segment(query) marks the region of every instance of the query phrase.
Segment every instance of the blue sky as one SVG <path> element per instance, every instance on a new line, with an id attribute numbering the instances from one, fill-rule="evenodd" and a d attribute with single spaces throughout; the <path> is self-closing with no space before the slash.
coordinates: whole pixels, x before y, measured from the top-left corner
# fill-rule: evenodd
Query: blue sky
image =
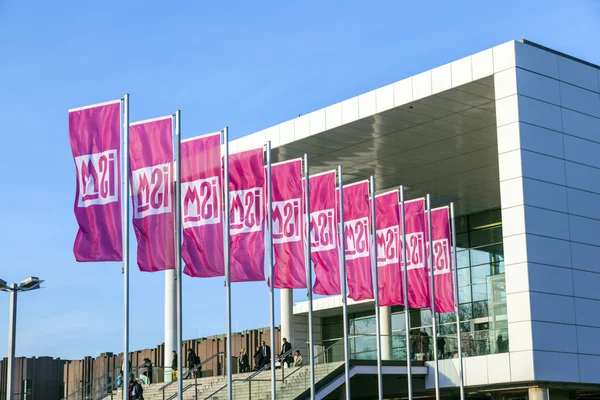
<path id="1" fill-rule="evenodd" d="M 0 125 L 3 131 L 0 164 L 0 278 L 12 282 L 33 274 L 46 280 L 45 289 L 20 295 L 17 356 L 50 355 L 66 359 L 122 350 L 122 270 L 118 263 L 76 264 L 71 249 L 77 226 L 72 212 L 75 179 L 67 132 L 67 109 L 119 98 L 126 92 L 131 93 L 131 121 L 150 118 L 182 110 L 182 132 L 184 138 L 217 130 L 228 124 L 233 139 L 499 44 L 522 37 L 600 65 L 600 3 L 596 0 L 482 1 L 318 1 L 198 2 L 115 1 L 89 2 L 0 0 Z M 163 274 L 141 274 L 134 265 L 131 277 L 131 349 L 149 348 L 163 341 Z M 223 279 L 199 280 L 185 279 L 183 284 L 184 314 L 184 339 L 225 332 Z M 233 330 L 269 326 L 268 291 L 265 283 L 235 285 L 233 292 Z M 7 355 L 8 294 L 0 293 L 0 358 Z M 304 293 L 297 292 L 295 300 L 304 299 Z"/>

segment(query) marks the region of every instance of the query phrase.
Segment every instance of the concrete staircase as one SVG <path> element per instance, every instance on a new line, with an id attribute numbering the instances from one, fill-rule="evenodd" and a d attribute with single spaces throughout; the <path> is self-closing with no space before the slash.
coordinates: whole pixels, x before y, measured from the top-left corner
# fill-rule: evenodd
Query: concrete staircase
<path id="1" fill-rule="evenodd" d="M 233 400 L 243 400 L 247 399 L 266 400 L 271 399 L 271 371 L 264 371 L 250 381 L 243 381 L 253 373 L 234 374 L 233 379 Z M 277 369 L 277 398 L 283 400 L 291 400 L 310 388 L 310 366 L 306 366 L 298 368 L 284 369 L 285 374 L 288 378 L 281 382 L 281 371 Z M 227 384 L 226 377 L 222 376 L 198 378 L 197 398 L 193 386 L 183 393 L 183 400 L 204 400 Z M 165 383 L 159 383 L 150 385 L 144 385 L 144 400 L 163 400 L 163 392 L 159 390 Z M 315 365 L 315 382 L 320 381 L 344 362 Z M 177 393 L 177 385 L 175 382 L 164 390 L 164 400 Z M 209 399 L 214 400 L 227 399 L 227 389 L 225 388 Z M 113 395 L 113 400 L 122 399 L 122 392 L 119 388 Z M 183 381 L 183 388 L 195 383 L 195 379 L 187 379 Z"/>

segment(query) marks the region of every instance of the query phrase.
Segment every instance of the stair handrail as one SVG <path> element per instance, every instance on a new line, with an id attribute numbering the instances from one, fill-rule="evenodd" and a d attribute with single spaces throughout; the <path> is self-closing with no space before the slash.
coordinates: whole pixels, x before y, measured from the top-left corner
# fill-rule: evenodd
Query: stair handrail
<path id="1" fill-rule="evenodd" d="M 312 358 L 312 362 L 323 354 L 328 351 L 336 345 L 341 341 L 344 339 L 342 338 L 343 339 L 339 339 L 335 342 L 313 357 Z M 283 381 L 287 379 L 291 376 L 305 367 L 311 364 L 306 364 L 308 365 L 302 365 L 301 367 L 297 368 L 281 379 Z"/>
<path id="2" fill-rule="evenodd" d="M 198 365 L 191 369 L 187 372 L 188 374 L 197 372 L 204 365 L 213 359 L 219 356 L 221 356 L 225 354 L 224 352 L 218 352 L 203 361 Z M 165 394 L 164 390 L 171 385 L 178 381 L 179 380 L 174 380 L 162 386 L 158 391 L 163 393 L 162 394 L 163 400 L 165 399 Z M 186 387 L 186 389 L 192 386 L 191 384 Z M 178 371 L 178 374 L 182 372 L 183 371 Z M 182 390 L 182 392 L 184 391 L 186 390 Z"/>
<path id="3" fill-rule="evenodd" d="M 90 388 L 94 384 L 99 381 L 113 376 L 118 377 L 120 374 L 119 370 L 122 370 L 122 366 L 114 368 L 108 372 L 101 376 L 89 382 L 80 388 L 70 393 L 66 396 L 60 400 L 68 400 L 72 396 L 77 396 L 74 398 L 91 398 L 98 393 L 107 389 L 108 385 L 104 385 L 98 390 L 88 395 L 81 396 L 79 393 Z M 129 373 L 135 372 L 137 375 L 137 371 L 141 368 L 145 368 L 146 366 L 142 364 L 131 368 Z M 115 390 L 117 383 L 116 379 L 111 379 L 111 390 Z M 122 380 L 122 384 L 127 380 L 123 376 Z"/>

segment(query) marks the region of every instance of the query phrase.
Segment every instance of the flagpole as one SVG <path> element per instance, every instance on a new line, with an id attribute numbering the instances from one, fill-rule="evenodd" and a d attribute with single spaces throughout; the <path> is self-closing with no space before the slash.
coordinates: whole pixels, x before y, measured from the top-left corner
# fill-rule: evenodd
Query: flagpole
<path id="1" fill-rule="evenodd" d="M 122 147 L 123 155 L 123 187 L 122 206 L 123 210 L 122 214 L 123 258 L 124 292 L 124 335 L 123 374 L 126 378 L 125 383 L 129 384 L 129 311 L 129 195 L 130 191 L 129 174 L 129 94 L 125 94 L 123 100 L 123 143 Z M 127 390 L 124 390 L 124 400 L 129 400 L 129 394 Z"/>
<path id="2" fill-rule="evenodd" d="M 410 343 L 410 328 L 411 324 L 410 319 L 410 314 L 408 290 L 408 269 L 406 241 L 406 219 L 405 210 L 404 187 L 402 184 L 400 187 L 400 197 L 402 225 L 402 256 L 403 268 L 402 270 L 404 282 L 403 290 L 404 306 L 406 351 L 407 365 L 407 380 L 408 400 L 412 400 L 413 396 L 412 381 L 412 365 Z"/>
<path id="3" fill-rule="evenodd" d="M 272 179 L 271 156 L 271 141 L 267 141 L 266 145 L 267 175 L 267 200 L 268 207 L 267 211 L 268 221 L 268 244 L 270 279 L 269 285 L 270 291 L 270 330 L 271 352 L 271 399 L 276 400 L 276 379 L 275 356 L 275 320 L 274 283 L 274 266 L 273 253 L 272 230 Z"/>
<path id="4" fill-rule="evenodd" d="M 177 282 L 176 290 L 177 304 L 177 353 L 178 372 L 177 376 L 178 396 L 179 400 L 183 400 L 183 386 L 182 375 L 183 371 L 182 320 L 182 273 L 181 250 L 181 199 L 180 195 L 181 191 L 181 156 L 180 152 L 181 144 L 181 111 L 176 109 L 175 116 L 176 152 L 176 161 L 175 165 L 176 169 L 175 196 L 175 254 Z"/>
<path id="5" fill-rule="evenodd" d="M 432 332 L 435 372 L 434 378 L 435 380 L 435 392 L 436 400 L 440 400 L 439 373 L 439 368 L 437 346 L 437 325 L 436 321 L 435 290 L 434 276 L 435 272 L 433 253 L 432 225 L 431 202 L 430 195 L 427 193 L 427 200 L 428 236 L 428 266 L 430 289 L 431 315 L 432 317 Z"/>
<path id="6" fill-rule="evenodd" d="M 376 232 L 376 210 L 375 187 L 375 180 L 374 176 L 370 176 L 371 200 L 371 218 L 372 232 L 373 236 L 371 257 L 372 263 L 372 268 L 374 272 L 373 281 L 375 303 L 376 329 L 377 366 L 378 394 L 378 399 L 383 400 L 382 362 L 381 345 L 381 332 L 379 299 L 378 278 L 377 255 Z"/>
<path id="7" fill-rule="evenodd" d="M 305 203 L 306 211 L 305 215 L 306 233 L 306 253 L 305 257 L 306 263 L 307 285 L 307 292 L 309 303 L 309 344 L 310 348 L 309 352 L 310 362 L 310 399 L 315 400 L 315 369 L 314 365 L 315 361 L 314 346 L 313 306 L 312 283 L 311 250 L 310 222 L 311 220 L 310 213 L 310 180 L 309 169 L 308 154 L 304 154 L 305 181 Z"/>
<path id="8" fill-rule="evenodd" d="M 345 371 L 345 392 L 347 400 L 351 399 L 350 380 L 350 365 L 349 330 L 348 312 L 347 303 L 346 273 L 345 242 L 344 206 L 343 185 L 343 176 L 342 165 L 338 165 L 339 206 L 339 222 L 340 248 L 339 254 L 341 277 L 342 300 L 343 310 L 343 324 L 344 332 L 343 339 L 344 343 Z"/>
<path id="9" fill-rule="evenodd" d="M 452 238 L 452 259 L 454 266 L 454 273 L 452 274 L 453 280 L 453 291 L 454 303 L 456 318 L 457 342 L 459 365 L 459 373 L 460 399 L 465 400 L 465 390 L 464 385 L 463 364 L 462 343 L 459 312 L 458 291 L 458 267 L 457 263 L 456 240 L 455 215 L 453 201 L 450 205 L 451 220 Z"/>
<path id="10" fill-rule="evenodd" d="M 226 351 L 226 363 L 227 375 L 228 397 L 229 400 L 233 400 L 232 371 L 232 338 L 231 307 L 231 293 L 230 248 L 230 237 L 229 206 L 230 202 L 229 197 L 229 150 L 228 127 L 224 127 L 223 132 L 225 154 L 224 155 L 224 189 L 223 193 L 224 205 L 224 254 L 226 286 L 226 332 L 227 336 Z"/>

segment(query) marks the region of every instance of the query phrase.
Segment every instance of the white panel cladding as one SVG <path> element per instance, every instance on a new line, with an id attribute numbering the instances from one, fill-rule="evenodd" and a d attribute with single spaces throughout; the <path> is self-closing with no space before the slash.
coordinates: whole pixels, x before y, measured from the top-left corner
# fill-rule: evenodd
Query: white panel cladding
<path id="1" fill-rule="evenodd" d="M 515 353 L 526 351 L 531 351 L 533 348 L 532 330 L 531 325 L 531 321 L 522 321 L 518 322 L 512 323 L 511 322 L 509 332 L 509 340 L 511 356 Z"/>
<path id="2" fill-rule="evenodd" d="M 442 92 L 448 90 L 452 88 L 452 73 L 451 64 L 447 64 L 440 67 L 436 68 L 431 71 L 431 85 L 433 94 Z"/>
<path id="3" fill-rule="evenodd" d="M 507 69 L 515 67 L 516 63 L 515 44 L 514 40 L 500 45 L 493 48 L 493 61 L 494 73 L 497 73 Z"/>
<path id="4" fill-rule="evenodd" d="M 534 367 L 533 352 L 531 351 L 512 352 L 512 348 L 511 347 L 510 359 L 511 381 L 514 382 L 525 382 L 534 380 Z"/>
<path id="5" fill-rule="evenodd" d="M 493 49 L 489 49 L 484 51 L 477 53 L 472 56 L 472 68 L 473 80 L 477 80 L 494 74 L 494 64 Z M 514 54 L 513 59 L 514 61 Z"/>
<path id="6" fill-rule="evenodd" d="M 473 81 L 473 76 L 472 57 L 470 56 L 456 61 L 451 63 L 451 77 L 452 87 L 456 87 Z"/>

